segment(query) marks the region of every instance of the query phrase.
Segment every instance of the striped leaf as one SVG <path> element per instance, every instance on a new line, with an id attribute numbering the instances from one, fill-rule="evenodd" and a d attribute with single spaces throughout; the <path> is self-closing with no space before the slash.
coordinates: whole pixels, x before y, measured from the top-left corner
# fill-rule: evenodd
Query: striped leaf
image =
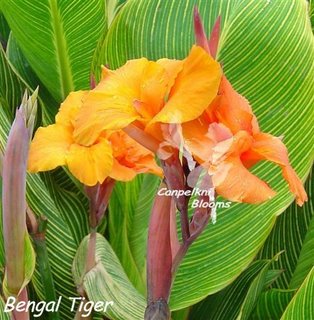
<path id="1" fill-rule="evenodd" d="M 280 319 L 283 313 L 293 296 L 296 290 L 294 290 L 271 289 L 261 294 L 257 304 L 256 309 L 252 317 L 254 319 L 263 320 L 276 319 Z"/>
<path id="2" fill-rule="evenodd" d="M 8 40 L 9 35 L 10 33 L 10 29 L 6 21 L 2 12 L 0 10 L 0 39 L 1 45 L 5 47 Z"/>
<path id="3" fill-rule="evenodd" d="M 150 175 L 142 175 L 128 183 L 117 183 L 115 187 L 110 201 L 109 212 L 109 227 L 110 243 L 120 260 L 130 280 L 139 291 L 144 294 L 146 290 L 146 251 L 148 222 L 152 205 L 160 180 L 158 177 Z"/>
<path id="4" fill-rule="evenodd" d="M 314 291 L 314 267 L 313 267 L 297 292 L 289 304 L 280 320 L 310 319 L 314 319 L 314 305 L 313 301 Z"/>
<path id="5" fill-rule="evenodd" d="M 284 251 L 277 261 L 274 262 L 274 268 L 285 270 L 273 285 L 276 288 L 286 289 L 291 288 L 291 289 L 298 288 L 301 284 L 314 264 L 314 214 L 313 205 L 314 194 L 313 192 L 314 188 L 313 173 L 311 173 L 308 178 L 305 187 L 309 197 L 309 201 L 301 208 L 293 203 L 289 207 L 277 220 L 275 225 L 272 231 L 259 254 L 259 258 L 269 258 L 279 251 Z"/>
<path id="6" fill-rule="evenodd" d="M 15 71 L 24 82 L 34 91 L 39 86 L 39 100 L 41 108 L 42 113 L 42 119 L 44 124 L 46 125 L 54 122 L 54 117 L 59 107 L 59 105 L 44 86 L 38 78 L 30 66 L 11 31 L 8 41 L 7 45 L 6 54 L 8 59 Z"/>
<path id="7" fill-rule="evenodd" d="M 259 260 L 252 263 L 252 265 L 243 272 L 233 283 L 223 290 L 216 294 L 207 298 L 192 308 L 189 315 L 189 320 L 217 320 L 248 319 L 262 292 L 278 275 L 274 270 L 269 270 L 272 260 Z"/>
<path id="8" fill-rule="evenodd" d="M 308 14 L 308 9 L 305 1 L 223 0 L 182 0 L 172 1 L 150 0 L 129 0 L 114 20 L 104 43 L 100 55 L 100 60 L 112 68 L 118 67 L 129 59 L 144 56 L 153 59 L 164 57 L 175 58 L 185 57 L 194 41 L 192 26 L 192 16 L 193 6 L 197 3 L 208 34 L 218 15 L 222 16 L 222 33 L 217 57 L 223 64 L 226 75 L 238 91 L 249 99 L 263 130 L 277 136 L 284 135 L 284 140 L 289 150 L 291 162 L 302 179 L 306 178 L 314 158 L 310 150 L 314 140 L 313 126 L 308 120 L 313 118 L 314 107 L 314 42 Z M 233 204 L 229 210 L 218 210 L 218 219 L 216 225 L 209 225 L 205 232 L 191 248 L 179 269 L 172 291 L 170 303 L 172 310 L 181 309 L 199 301 L 209 294 L 215 293 L 231 283 L 252 260 L 268 236 L 275 222 L 276 216 L 283 212 L 291 202 L 292 198 L 278 168 L 268 163 L 261 163 L 253 172 L 266 181 L 279 193 L 273 200 L 262 205 Z"/>
<path id="9" fill-rule="evenodd" d="M 2 0 L 2 10 L 17 41 L 32 68 L 57 101 L 63 100 L 69 92 L 75 89 L 81 89 L 88 88 L 89 84 L 91 61 L 98 40 L 106 30 L 105 0 L 93 0 L 89 1 L 79 0 L 63 1 L 49 0 L 45 1 L 37 0 Z"/>
<path id="10" fill-rule="evenodd" d="M 73 274 L 74 280 L 77 285 L 82 285 L 90 300 L 95 301 L 114 301 L 113 305 L 108 308 L 106 314 L 110 319 L 139 320 L 143 319 L 146 303 L 145 299 L 133 286 L 129 280 L 118 259 L 111 247 L 104 237 L 97 233 L 96 256 L 96 266 L 85 275 L 85 265 L 88 240 L 89 236 L 85 238 L 78 249 L 73 265 Z"/>
<path id="11" fill-rule="evenodd" d="M 1 320 L 10 320 L 11 318 L 10 313 L 6 312 L 4 312 L 5 302 L 3 300 L 1 296 L 0 299 L 0 316 Z"/>

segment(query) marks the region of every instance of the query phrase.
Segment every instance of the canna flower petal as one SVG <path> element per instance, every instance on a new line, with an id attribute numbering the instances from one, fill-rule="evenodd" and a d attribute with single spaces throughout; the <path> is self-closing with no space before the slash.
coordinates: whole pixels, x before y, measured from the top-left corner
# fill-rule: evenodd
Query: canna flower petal
<path id="1" fill-rule="evenodd" d="M 199 116 L 214 98 L 218 90 L 221 74 L 220 65 L 200 47 L 193 46 L 189 55 L 184 61 L 162 59 L 155 62 L 144 58 L 129 61 L 122 67 L 114 71 L 104 69 L 102 81 L 86 98 L 76 120 L 74 135 L 75 139 L 86 145 L 93 144 L 103 130 L 118 130 L 124 128 L 136 120 L 145 128 L 156 123 L 179 123 L 193 120 Z"/>
<path id="2" fill-rule="evenodd" d="M 233 156 L 228 158 L 215 169 L 213 177 L 213 183 L 218 194 L 232 201 L 239 202 L 243 202 L 255 204 L 263 202 L 270 199 L 275 196 L 276 193 L 263 181 L 248 171 L 244 166 L 239 157 Z"/>
<path id="3" fill-rule="evenodd" d="M 298 205 L 302 205 L 307 200 L 307 196 L 304 188 L 302 182 L 290 164 L 287 149 L 283 142 L 278 138 L 266 133 L 259 133 L 254 136 L 254 141 L 251 149 L 248 153 L 244 153 L 242 157 L 244 161 L 248 161 L 249 165 L 260 160 L 267 160 L 273 162 L 277 164 L 281 167 L 284 178 L 288 182 L 291 192 L 295 194 L 297 203 Z M 252 161 L 250 164 L 250 160 Z"/>
<path id="4" fill-rule="evenodd" d="M 209 126 L 203 116 L 199 118 L 189 122 L 182 124 L 182 130 L 185 142 L 186 147 L 199 163 L 209 162 L 212 158 L 214 146 L 219 142 L 226 140 L 232 137 L 231 131 L 223 125 L 213 122 Z"/>
<path id="5" fill-rule="evenodd" d="M 151 123 L 157 122 L 170 123 L 181 123 L 189 121 L 199 117 L 215 97 L 217 93 L 219 84 L 221 79 L 221 69 L 219 63 L 214 60 L 205 50 L 197 46 L 193 46 L 188 57 L 184 61 L 182 70 L 176 78 L 170 92 L 168 100 L 162 110 L 152 119 Z"/>
<path id="6" fill-rule="evenodd" d="M 111 178 L 121 181 L 129 181 L 133 179 L 138 173 L 151 173 L 162 177 L 162 171 L 155 161 L 154 154 L 148 150 L 131 138 L 125 133 L 123 131 L 119 131 L 112 134 L 109 139 L 111 142 L 113 150 L 114 161 L 112 171 L 110 174 Z"/>
<path id="7" fill-rule="evenodd" d="M 219 93 L 218 97 L 208 109 L 208 114 L 218 122 L 222 123 L 230 129 L 234 134 L 241 130 L 244 130 L 250 133 L 255 133 L 259 132 L 257 120 L 248 101 L 242 96 L 234 90 L 232 86 L 225 76 L 223 76 L 220 84 Z"/>
<path id="8" fill-rule="evenodd" d="M 66 163 L 74 176 L 83 183 L 88 186 L 92 186 L 97 183 L 103 183 L 106 178 L 110 174 L 113 162 L 112 157 L 112 151 L 110 143 L 106 139 L 100 138 L 98 142 L 89 147 L 82 146 L 77 144 L 72 144 L 69 150 L 68 154 L 66 158 Z"/>
<path id="9" fill-rule="evenodd" d="M 55 118 L 57 124 L 59 124 L 65 127 L 72 128 L 73 128 L 74 124 L 74 120 L 81 107 L 82 103 L 82 102 L 87 95 L 89 91 L 76 91 L 70 93 L 61 105 L 59 110 Z"/>
<path id="10" fill-rule="evenodd" d="M 110 174 L 110 177 L 118 181 L 130 181 L 134 179 L 137 173 L 133 168 L 130 168 L 121 164 L 115 159 L 114 158 L 112 170 Z"/>
<path id="11" fill-rule="evenodd" d="M 28 163 L 28 170 L 33 173 L 55 169 L 56 167 L 66 165 L 66 156 L 70 146 L 73 142 L 71 131 L 70 132 L 67 128 L 57 124 L 53 124 L 48 126 L 44 128 L 42 127 L 37 130 L 33 140 L 31 143 L 30 147 Z"/>

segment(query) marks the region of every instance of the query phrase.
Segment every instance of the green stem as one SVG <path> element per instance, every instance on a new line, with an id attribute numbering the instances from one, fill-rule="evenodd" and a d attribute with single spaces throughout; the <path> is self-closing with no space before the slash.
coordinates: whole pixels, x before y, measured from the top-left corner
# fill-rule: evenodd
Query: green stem
<path id="1" fill-rule="evenodd" d="M 33 235 L 33 237 L 38 264 L 42 282 L 45 293 L 45 298 L 46 302 L 57 301 L 53 279 L 49 262 L 47 249 L 45 237 L 44 233 L 40 233 Z M 59 320 L 61 319 L 58 311 L 54 312 L 50 312 L 48 315 L 48 320 Z"/>

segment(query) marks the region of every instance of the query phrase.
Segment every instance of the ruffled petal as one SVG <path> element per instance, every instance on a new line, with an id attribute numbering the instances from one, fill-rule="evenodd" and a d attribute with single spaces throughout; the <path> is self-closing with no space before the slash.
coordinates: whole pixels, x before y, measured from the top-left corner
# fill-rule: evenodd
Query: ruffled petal
<path id="1" fill-rule="evenodd" d="M 28 170 L 33 173 L 55 169 L 56 167 L 66 165 L 66 156 L 70 146 L 73 141 L 71 131 L 66 128 L 62 126 L 57 124 L 53 124 L 46 127 L 41 127 L 37 130 L 33 140 L 30 145 L 29 157 L 28 162 Z"/>
<path id="2" fill-rule="evenodd" d="M 259 160 L 267 160 L 273 162 L 277 164 L 281 167 L 284 178 L 288 182 L 291 192 L 295 194 L 298 205 L 302 205 L 307 200 L 307 196 L 301 180 L 299 178 L 291 166 L 289 161 L 288 152 L 286 147 L 282 141 L 278 138 L 266 133 L 261 133 L 254 135 L 254 141 L 252 146 L 251 153 L 246 154 L 242 155 L 245 160 L 250 161 L 250 156 L 253 161 L 259 158 Z"/>
<path id="3" fill-rule="evenodd" d="M 227 199 L 236 202 L 243 202 L 255 204 L 263 202 L 268 200 L 275 196 L 276 193 L 263 181 L 248 171 L 243 165 L 239 157 L 229 157 L 214 170 L 213 179 L 213 183 L 217 193 Z"/>
<path id="4" fill-rule="evenodd" d="M 194 119 L 200 116 L 206 108 L 216 96 L 221 78 L 221 69 L 219 63 L 217 62 L 199 46 L 193 46 L 189 55 L 184 61 L 183 68 L 176 78 L 173 86 L 170 92 L 169 98 L 163 109 L 153 118 L 152 123 L 156 122 L 171 123 L 183 123 Z"/>
<path id="5" fill-rule="evenodd" d="M 102 183 L 109 175 L 111 171 L 113 163 L 112 155 L 112 151 L 110 143 L 104 139 L 100 139 L 97 143 L 89 147 L 82 146 L 77 144 L 73 144 L 70 148 L 69 152 L 66 159 L 67 164 L 71 172 L 79 181 L 88 186 L 92 186 L 98 183 Z"/>
<path id="6" fill-rule="evenodd" d="M 125 127 L 140 117 L 128 99 L 123 96 L 113 96 L 97 91 L 91 91 L 86 99 L 82 109 L 79 113 L 75 123 L 74 138 L 80 144 L 88 146 L 94 143 L 99 137 L 104 130 L 117 130 Z"/>
<path id="7" fill-rule="evenodd" d="M 118 181 L 130 181 L 135 178 L 136 174 L 137 174 L 134 168 L 130 168 L 125 166 L 121 164 L 115 159 L 113 161 L 113 165 L 112 170 L 110 174 L 110 177 Z"/>
<path id="8" fill-rule="evenodd" d="M 289 187 L 291 191 L 296 197 L 296 201 L 299 206 L 302 206 L 308 199 L 307 195 L 301 180 L 300 179 L 294 170 L 291 166 L 286 166 L 282 168 L 283 177 L 285 178 L 289 185 Z"/>
<path id="9" fill-rule="evenodd" d="M 144 72 L 150 62 L 147 59 L 143 58 L 129 61 L 123 66 L 115 71 L 107 71 L 101 82 L 88 95 L 85 100 L 81 110 L 76 119 L 74 137 L 79 143 L 87 146 L 92 144 L 96 141 L 103 130 L 115 130 L 122 129 L 135 120 L 141 117 L 134 106 L 134 102 L 140 101 L 141 93 L 141 86 L 142 80 L 145 74 Z"/>
<path id="10" fill-rule="evenodd" d="M 222 123 L 228 127 L 234 134 L 241 130 L 244 130 L 250 133 L 257 133 L 259 130 L 257 120 L 253 113 L 248 101 L 242 96 L 234 90 L 232 86 L 225 76 L 223 75 L 219 90 L 219 98 L 214 101 L 213 105 L 209 107 L 209 112 L 214 114 L 220 123 Z"/>
<path id="11" fill-rule="evenodd" d="M 56 123 L 72 129 L 74 124 L 74 120 L 82 106 L 83 100 L 86 96 L 88 93 L 88 91 L 77 91 L 75 92 L 71 92 L 64 101 L 61 105 L 59 111 L 55 117 Z"/>

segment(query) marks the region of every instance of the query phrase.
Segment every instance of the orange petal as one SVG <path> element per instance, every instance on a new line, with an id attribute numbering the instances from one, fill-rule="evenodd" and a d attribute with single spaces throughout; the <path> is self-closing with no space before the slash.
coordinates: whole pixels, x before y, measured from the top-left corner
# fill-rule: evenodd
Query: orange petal
<path id="1" fill-rule="evenodd" d="M 82 146 L 77 144 L 73 144 L 70 149 L 66 159 L 67 164 L 71 172 L 79 181 L 88 186 L 92 186 L 98 183 L 102 184 L 106 177 L 108 177 L 111 171 L 113 163 L 112 156 L 112 151 L 110 143 L 106 139 L 101 139 L 98 143 L 93 145 L 89 147 Z"/>
<path id="2" fill-rule="evenodd" d="M 169 59 L 163 58 L 164 59 L 159 59 L 157 62 L 157 64 L 161 65 L 164 69 L 168 77 L 168 89 L 170 89 L 174 84 L 175 80 L 178 75 L 182 70 L 183 69 L 184 61 L 182 60 Z"/>
<path id="3" fill-rule="evenodd" d="M 74 136 L 77 141 L 85 145 L 90 145 L 95 142 L 103 130 L 117 130 L 125 127 L 139 117 L 139 115 L 133 104 L 135 100 L 140 100 L 142 79 L 145 73 L 144 72 L 150 62 L 146 58 L 128 61 L 124 66 L 114 71 L 107 72 L 96 88 L 89 93 L 85 100 L 81 110 L 78 115 L 76 120 Z"/>
<path id="4" fill-rule="evenodd" d="M 214 186 L 218 194 L 229 200 L 237 202 L 243 202 L 255 204 L 263 202 L 272 198 L 276 193 L 263 181 L 248 171 L 243 165 L 239 157 L 230 157 L 220 164 L 214 172 L 213 181 Z"/>
<path id="5" fill-rule="evenodd" d="M 216 103 L 208 108 L 214 113 L 218 120 L 220 122 L 227 126 L 234 134 L 241 130 L 244 130 L 252 134 L 259 131 L 258 126 L 257 120 L 253 113 L 248 101 L 242 96 L 234 90 L 230 83 L 224 75 L 222 79 L 219 91 L 220 91 L 220 99 L 213 101 Z"/>
<path id="6" fill-rule="evenodd" d="M 57 124 L 53 124 L 46 127 L 40 127 L 36 132 L 33 140 L 30 145 L 29 157 L 28 164 L 28 170 L 34 173 L 42 171 L 47 171 L 66 164 L 66 155 L 73 141 L 71 133 L 68 129 L 62 126 Z"/>
<path id="7" fill-rule="evenodd" d="M 136 171 L 132 168 L 127 167 L 121 164 L 115 159 L 113 161 L 113 165 L 112 170 L 110 174 L 110 177 L 118 181 L 129 181 L 136 177 Z"/>
<path id="8" fill-rule="evenodd" d="M 115 130 L 123 128 L 138 118 L 139 116 L 133 106 L 131 105 L 129 100 L 122 96 L 111 96 L 98 91 L 91 91 L 85 101 L 82 109 L 79 113 L 75 123 L 74 138 L 79 143 L 87 146 L 93 144 L 104 130 Z"/>
<path id="9" fill-rule="evenodd" d="M 176 78 L 170 93 L 169 99 L 163 109 L 153 118 L 152 123 L 156 122 L 173 123 L 180 123 L 189 121 L 199 117 L 214 98 L 216 96 L 221 77 L 221 69 L 219 63 L 217 62 L 201 48 L 197 46 L 193 46 L 189 55 L 184 61 L 183 68 Z"/>
<path id="10" fill-rule="evenodd" d="M 288 183 L 290 189 L 292 193 L 296 195 L 296 201 L 299 206 L 302 206 L 308 199 L 306 192 L 303 186 L 302 182 L 294 170 L 291 166 L 286 166 L 282 168 L 282 172 L 284 177 Z"/>
<path id="11" fill-rule="evenodd" d="M 161 177 L 163 176 L 162 169 L 158 166 L 156 162 L 153 154 L 142 157 L 136 164 L 136 169 L 137 173 L 150 173 L 158 176 Z"/>
<path id="12" fill-rule="evenodd" d="M 88 93 L 88 91 L 77 91 L 75 92 L 71 92 L 64 101 L 61 105 L 59 111 L 56 116 L 56 123 L 71 128 L 73 127 L 73 123 L 78 113 L 81 108 L 83 99 L 85 98 Z"/>
<path id="13" fill-rule="evenodd" d="M 223 160 L 230 156 L 239 156 L 244 152 L 250 149 L 250 148 L 252 144 L 253 140 L 252 136 L 247 133 L 246 131 L 239 131 L 237 134 L 230 138 L 217 143 L 213 149 L 212 162 L 214 163 L 218 163 Z"/>
<path id="14" fill-rule="evenodd" d="M 254 135 L 254 142 L 252 148 L 253 156 L 266 160 L 273 162 L 281 166 L 283 175 L 289 185 L 291 192 L 296 195 L 298 205 L 302 205 L 307 200 L 307 196 L 301 180 L 299 178 L 293 169 L 290 165 L 287 148 L 284 144 L 280 139 L 269 134 L 263 133 L 258 134 Z M 251 155 L 243 155 L 247 158 Z"/>

